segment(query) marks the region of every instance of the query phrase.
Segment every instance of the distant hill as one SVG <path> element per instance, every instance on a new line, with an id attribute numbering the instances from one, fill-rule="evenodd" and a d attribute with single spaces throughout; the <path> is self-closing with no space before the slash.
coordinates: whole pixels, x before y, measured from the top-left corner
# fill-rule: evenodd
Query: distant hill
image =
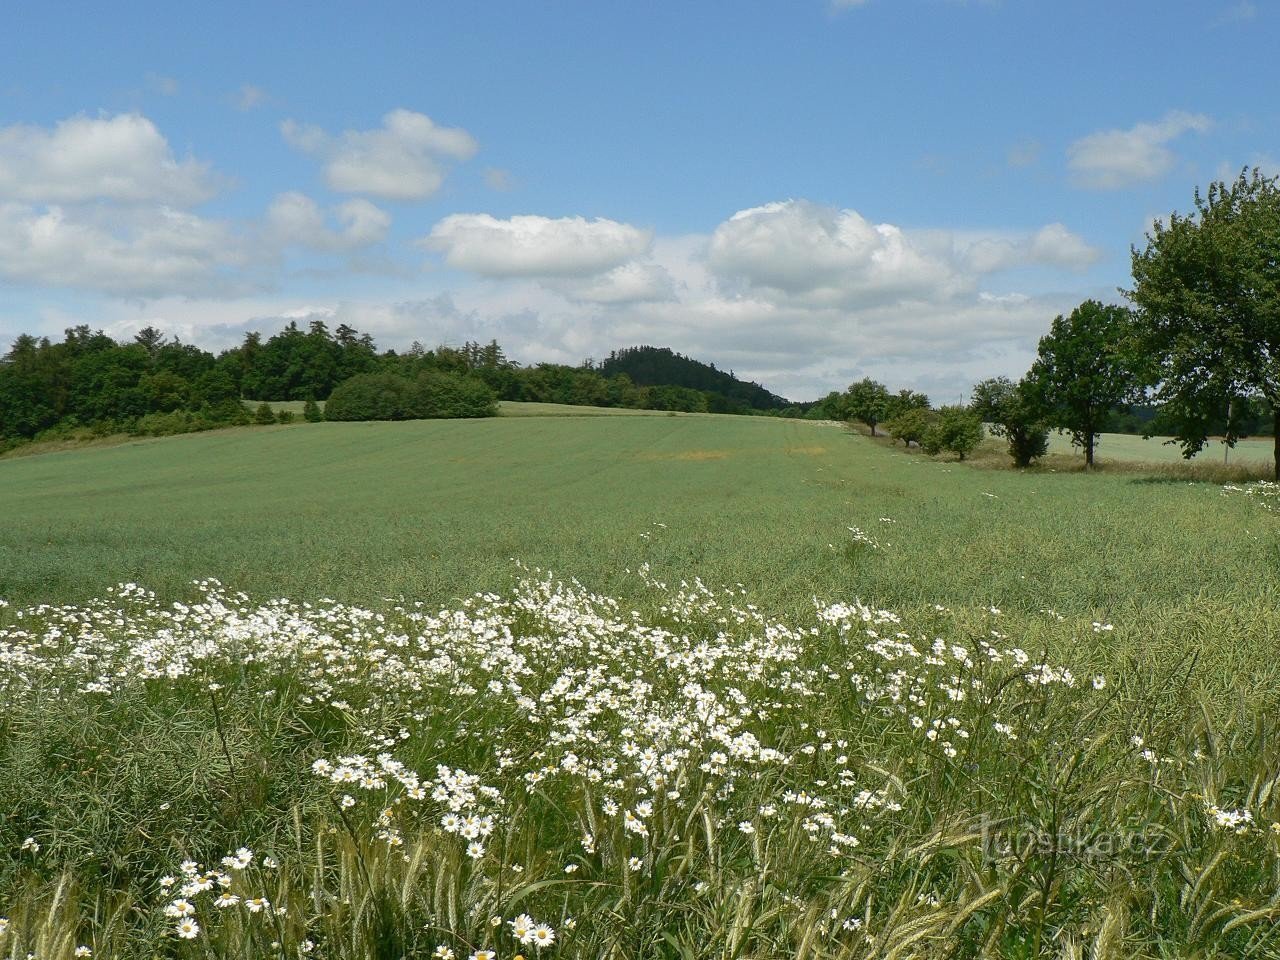
<path id="1" fill-rule="evenodd" d="M 791 405 L 789 401 L 773 393 L 756 383 L 740 380 L 730 372 L 719 370 L 714 365 L 691 359 L 664 347 L 636 346 L 612 352 L 597 368 L 605 378 L 625 373 L 637 386 L 672 386 L 692 388 L 723 399 L 723 409 L 715 412 L 732 412 L 736 410 L 780 410 Z"/>

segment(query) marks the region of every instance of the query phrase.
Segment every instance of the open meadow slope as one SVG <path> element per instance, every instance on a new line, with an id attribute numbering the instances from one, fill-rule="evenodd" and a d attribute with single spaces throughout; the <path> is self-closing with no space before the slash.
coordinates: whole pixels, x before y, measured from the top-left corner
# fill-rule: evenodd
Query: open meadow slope
<path id="1" fill-rule="evenodd" d="M 1273 717 L 1280 703 L 1277 519 L 1260 494 L 1131 474 L 1020 473 L 931 460 L 824 423 L 689 415 L 307 424 L 232 430 L 0 461 L 0 700 L 0 938 L 0 956 L 260 958 L 678 959 L 1135 958 L 1280 956 L 1280 806 Z M 581 585 L 520 569 L 515 559 Z"/>
<path id="2" fill-rule="evenodd" d="M 1112 460 L 1124 463 L 1170 463 L 1183 461 L 1181 446 L 1164 437 L 1145 438 L 1140 435 L 1104 433 L 1098 435 L 1096 455 L 1101 463 Z M 1227 463 L 1271 465 L 1274 455 L 1274 443 L 1271 437 L 1242 439 L 1226 452 Z M 1224 446 L 1219 440 L 1211 440 L 1192 460 L 1197 463 L 1203 462 L 1222 463 L 1224 459 Z M 1080 454 L 1079 449 L 1072 446 L 1069 434 L 1054 430 L 1050 435 L 1049 452 L 1060 454 Z"/>
<path id="3" fill-rule="evenodd" d="M 697 415 L 296 425 L 223 431 L 0 462 L 0 596 L 18 603 L 84 599 L 129 579 L 173 598 L 193 579 L 214 576 L 253 595 L 368 602 L 396 595 L 437 602 L 510 583 L 514 560 L 580 579 L 591 588 L 626 593 L 626 570 L 648 559 L 661 574 L 716 585 L 742 582 L 770 609 L 807 607 L 811 597 L 867 599 L 896 606 L 941 603 L 1115 617 L 1245 593 L 1270 596 L 1277 557 L 1266 530 L 1270 516 L 1208 484 L 1145 481 L 1142 477 L 981 471 L 877 446 L 831 424 Z M 880 548 L 854 541 L 850 526 L 863 530 Z"/>

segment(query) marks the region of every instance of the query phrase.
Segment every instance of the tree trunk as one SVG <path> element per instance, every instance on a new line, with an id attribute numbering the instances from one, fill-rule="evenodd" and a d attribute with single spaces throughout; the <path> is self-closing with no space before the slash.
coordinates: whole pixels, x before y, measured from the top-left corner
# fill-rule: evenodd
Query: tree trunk
<path id="1" fill-rule="evenodd" d="M 1273 445 L 1274 481 L 1280 483 L 1280 406 L 1273 405 Z"/>
<path id="2" fill-rule="evenodd" d="M 1094 466 L 1094 456 L 1095 434 L 1091 431 L 1086 434 L 1085 455 L 1086 453 L 1086 469 L 1092 470 Z"/>

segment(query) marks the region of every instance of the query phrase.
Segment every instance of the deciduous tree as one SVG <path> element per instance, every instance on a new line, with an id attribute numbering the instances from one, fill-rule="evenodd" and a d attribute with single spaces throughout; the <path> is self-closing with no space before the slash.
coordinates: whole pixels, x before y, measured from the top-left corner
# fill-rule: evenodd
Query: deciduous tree
<path id="1" fill-rule="evenodd" d="M 872 436 L 876 436 L 876 426 L 890 415 L 890 394 L 884 385 L 868 377 L 851 385 L 845 393 L 845 402 L 844 407 L 846 418 L 864 423 L 870 428 Z"/>
<path id="2" fill-rule="evenodd" d="M 1256 169 L 1242 171 L 1234 183 L 1213 182 L 1205 195 L 1194 193 L 1195 210 L 1188 215 L 1171 214 L 1167 222 L 1156 221 L 1142 250 L 1132 249 L 1133 288 L 1126 294 L 1139 309 L 1142 343 L 1159 370 L 1155 399 L 1180 413 L 1174 420 L 1184 455 L 1190 457 L 1205 445 L 1210 421 L 1236 398 L 1261 398 L 1270 406 L 1273 421 L 1275 478 L 1280 482 L 1280 185 Z M 1228 418 L 1224 440 L 1234 444 L 1239 428 Z"/>
<path id="3" fill-rule="evenodd" d="M 984 421 L 990 424 L 993 434 L 1007 439 L 1009 452 L 1017 467 L 1024 468 L 1047 452 L 1049 430 L 1026 382 L 1014 383 L 1004 376 L 980 381 L 973 389 L 970 408 Z"/>
<path id="4" fill-rule="evenodd" d="M 1073 444 L 1084 449 L 1087 467 L 1092 468 L 1097 437 L 1112 407 L 1135 400 L 1143 385 L 1138 352 L 1135 347 L 1136 328 L 1132 311 L 1122 305 L 1107 305 L 1088 299 L 1065 317 L 1060 315 L 1053 321 L 1050 332 L 1039 341 L 1038 356 L 1026 378 L 1029 395 L 1044 411 L 1046 423 L 1070 431 Z"/>

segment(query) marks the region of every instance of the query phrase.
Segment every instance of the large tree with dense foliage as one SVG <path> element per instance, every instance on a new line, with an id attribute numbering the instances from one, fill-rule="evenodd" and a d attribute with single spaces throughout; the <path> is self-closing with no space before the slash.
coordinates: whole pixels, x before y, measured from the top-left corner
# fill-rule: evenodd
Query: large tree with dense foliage
<path id="1" fill-rule="evenodd" d="M 1269 405 L 1273 416 L 1275 478 L 1280 481 L 1280 189 L 1277 178 L 1268 178 L 1256 169 L 1243 171 L 1233 183 L 1213 182 L 1205 195 L 1195 191 L 1195 211 L 1187 215 L 1172 214 L 1167 222 L 1156 221 L 1142 250 L 1132 249 L 1133 288 L 1126 293 L 1139 310 L 1143 343 L 1158 368 L 1157 399 L 1176 415 L 1170 417 L 1186 457 L 1192 456 L 1206 444 L 1210 424 L 1237 401 L 1259 397 Z M 1232 444 L 1240 435 L 1240 427 L 1230 415 L 1225 421 L 1225 440 Z"/>
<path id="2" fill-rule="evenodd" d="M 1028 394 L 1043 410 L 1047 424 L 1070 431 L 1073 444 L 1084 449 L 1087 467 L 1092 468 L 1097 437 L 1113 408 L 1136 398 L 1144 384 L 1135 347 L 1136 327 L 1132 311 L 1122 305 L 1109 305 L 1088 299 L 1065 317 L 1060 315 L 1053 321 L 1049 334 L 1040 339 L 1037 358 L 1026 378 Z"/>

